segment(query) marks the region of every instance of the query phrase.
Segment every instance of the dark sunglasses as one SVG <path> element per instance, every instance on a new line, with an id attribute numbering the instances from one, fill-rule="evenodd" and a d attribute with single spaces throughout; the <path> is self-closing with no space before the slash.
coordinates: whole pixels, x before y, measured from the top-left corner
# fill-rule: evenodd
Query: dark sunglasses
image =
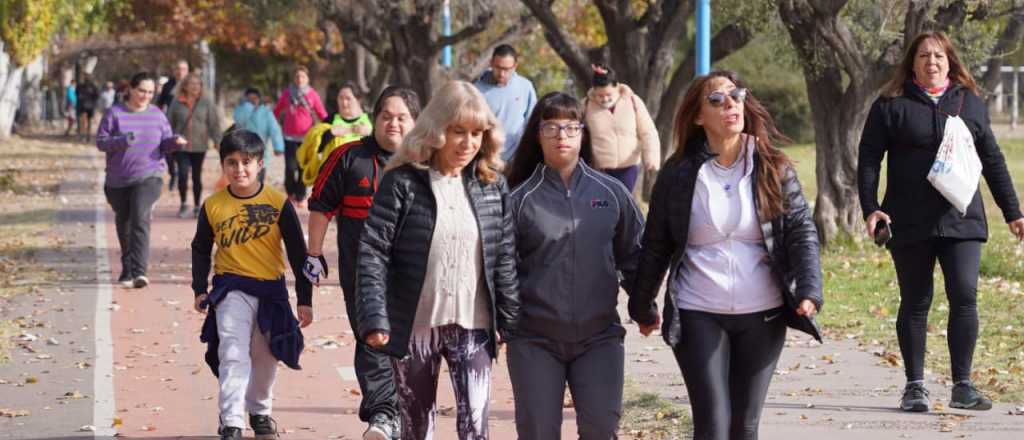
<path id="1" fill-rule="evenodd" d="M 719 107 L 724 105 L 726 98 L 730 97 L 734 103 L 741 103 L 745 102 L 749 91 L 745 88 L 735 88 L 727 94 L 719 91 L 711 92 L 706 98 L 709 104 L 713 107 Z"/>

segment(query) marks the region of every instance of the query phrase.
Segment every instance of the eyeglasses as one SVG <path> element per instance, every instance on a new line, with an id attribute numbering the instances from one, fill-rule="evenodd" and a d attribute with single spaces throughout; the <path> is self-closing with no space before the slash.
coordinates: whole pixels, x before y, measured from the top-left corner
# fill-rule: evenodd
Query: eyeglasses
<path id="1" fill-rule="evenodd" d="M 138 88 L 133 89 L 138 93 L 142 95 L 150 95 L 155 94 L 155 90 Z"/>
<path id="2" fill-rule="evenodd" d="M 567 137 L 572 138 L 579 136 L 584 128 L 584 124 L 580 123 L 570 123 L 565 125 L 561 125 L 554 123 L 542 123 L 540 127 L 540 132 L 542 136 L 549 138 L 555 138 L 559 136 L 560 132 L 564 131 Z"/>
<path id="3" fill-rule="evenodd" d="M 727 93 L 716 91 L 709 94 L 706 98 L 709 104 L 713 107 L 720 107 L 725 104 L 726 97 L 730 97 L 734 103 L 744 103 L 748 95 L 748 90 L 745 88 L 736 88 Z"/>

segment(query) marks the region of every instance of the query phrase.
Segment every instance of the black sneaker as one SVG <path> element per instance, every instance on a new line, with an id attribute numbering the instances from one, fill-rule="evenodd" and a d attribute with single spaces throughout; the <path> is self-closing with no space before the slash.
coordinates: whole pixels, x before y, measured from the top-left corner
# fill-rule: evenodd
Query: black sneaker
<path id="1" fill-rule="evenodd" d="M 990 410 L 992 407 L 992 401 L 984 395 L 969 381 L 957 383 L 953 388 L 951 400 L 949 406 L 953 408 L 977 410 Z"/>
<path id="2" fill-rule="evenodd" d="M 117 281 L 119 285 L 123 287 L 130 288 L 134 287 L 134 279 L 131 275 L 126 272 L 122 272 Z"/>
<path id="3" fill-rule="evenodd" d="M 390 417 L 385 414 L 378 413 L 373 415 L 370 420 L 368 429 L 364 432 L 362 440 L 393 440 L 398 438 L 397 423 Z"/>
<path id="4" fill-rule="evenodd" d="M 903 393 L 900 404 L 900 410 L 911 412 L 928 412 L 930 407 L 929 393 L 922 383 L 908 383 Z"/>
<path id="5" fill-rule="evenodd" d="M 250 415 L 249 418 L 250 425 L 254 431 L 256 440 L 275 440 L 279 439 L 276 427 L 276 421 L 268 415 Z"/>
<path id="6" fill-rule="evenodd" d="M 240 428 L 232 427 L 223 427 L 219 429 L 218 433 L 220 437 L 220 440 L 242 440 L 242 431 Z"/>

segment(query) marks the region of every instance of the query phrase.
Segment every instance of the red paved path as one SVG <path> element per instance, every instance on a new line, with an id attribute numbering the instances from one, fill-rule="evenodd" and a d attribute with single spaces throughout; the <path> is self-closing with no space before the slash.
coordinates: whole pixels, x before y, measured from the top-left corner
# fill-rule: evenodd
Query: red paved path
<path id="1" fill-rule="evenodd" d="M 113 298 L 119 308 L 113 313 L 111 332 L 114 338 L 114 387 L 120 436 L 131 438 L 211 438 L 217 427 L 217 381 L 201 359 L 206 346 L 197 340 L 202 317 L 191 310 L 190 245 L 195 226 L 194 219 L 177 219 L 178 194 L 165 191 L 154 213 L 150 270 L 151 286 L 141 290 L 114 287 Z M 352 366 L 353 341 L 336 276 L 314 294 L 315 323 L 304 331 L 308 347 L 302 358 L 303 371 L 293 371 L 281 366 L 275 391 L 274 414 L 285 439 L 358 439 L 365 428 L 356 415 L 359 401 L 357 382 L 343 380 L 337 369 Z M 512 395 L 503 355 L 496 364 L 492 386 L 491 435 L 493 439 L 515 439 Z M 111 212 L 106 223 L 113 279 L 121 272 Z M 439 416 L 438 439 L 454 438 L 454 414 Z M 450 385 L 444 377 L 439 387 L 439 403 L 443 409 L 454 406 Z M 563 438 L 575 437 L 574 413 L 567 409 Z M 337 264 L 333 225 L 327 237 L 328 261 Z M 211 184 L 216 176 L 216 155 L 209 153 L 205 179 Z M 331 350 L 317 344 L 326 340 L 336 341 L 337 347 Z"/>

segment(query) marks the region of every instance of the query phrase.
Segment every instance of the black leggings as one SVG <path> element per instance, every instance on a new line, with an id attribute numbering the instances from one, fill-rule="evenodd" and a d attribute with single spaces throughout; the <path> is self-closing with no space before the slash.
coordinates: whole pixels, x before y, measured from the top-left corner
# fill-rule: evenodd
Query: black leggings
<path id="1" fill-rule="evenodd" d="M 673 349 L 685 381 L 693 414 L 694 428 L 694 440 L 757 440 L 759 420 L 770 383 L 785 340 L 786 330 L 782 308 L 768 311 L 738 315 L 727 315 L 685 310 L 680 310 L 682 340 Z"/>
<path id="2" fill-rule="evenodd" d="M 933 272 L 937 260 L 942 269 L 949 306 L 949 316 L 947 330 L 947 341 L 951 359 L 952 377 L 955 382 L 969 380 L 979 324 L 976 300 L 982 242 L 975 240 L 963 240 L 935 238 L 891 250 L 900 289 L 900 305 L 897 322 L 897 333 L 908 382 L 923 380 L 924 361 L 927 333 L 927 319 L 933 296 Z"/>
<path id="3" fill-rule="evenodd" d="M 202 182 L 202 169 L 206 153 L 180 152 L 173 152 L 175 160 L 177 163 L 178 177 L 177 181 L 180 199 L 183 206 L 186 202 L 187 198 L 189 174 L 191 168 L 193 197 L 195 206 L 199 207 L 201 199 L 203 187 Z"/>

